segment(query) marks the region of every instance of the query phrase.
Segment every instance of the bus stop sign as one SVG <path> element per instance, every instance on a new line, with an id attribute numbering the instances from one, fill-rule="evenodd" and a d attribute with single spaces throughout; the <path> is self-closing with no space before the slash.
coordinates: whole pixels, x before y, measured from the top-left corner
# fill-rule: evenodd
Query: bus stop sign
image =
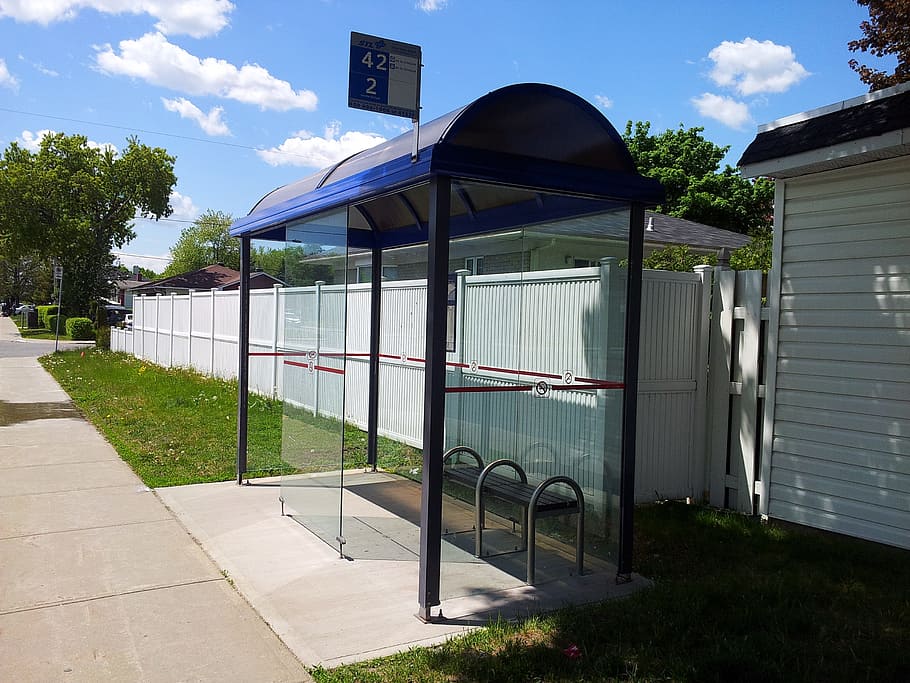
<path id="1" fill-rule="evenodd" d="M 351 32 L 348 107 L 408 118 L 416 122 L 419 118 L 420 77 L 421 71 L 421 46 L 394 41 L 359 33 Z"/>

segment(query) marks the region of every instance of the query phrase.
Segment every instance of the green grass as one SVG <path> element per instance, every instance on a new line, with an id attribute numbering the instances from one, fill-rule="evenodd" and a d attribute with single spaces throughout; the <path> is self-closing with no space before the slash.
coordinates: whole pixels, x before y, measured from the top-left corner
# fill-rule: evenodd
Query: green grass
<path id="1" fill-rule="evenodd" d="M 189 370 L 162 368 L 124 354 L 95 349 L 57 353 L 40 359 L 90 421 L 99 428 L 121 456 L 150 488 L 227 480 L 236 477 L 237 383 L 205 377 Z M 250 394 L 248 428 L 248 472 L 255 476 L 324 469 L 332 470 L 340 468 L 341 423 L 294 410 L 283 416 L 283 403 Z M 420 465 L 420 451 L 381 437 L 379 444 L 380 467 L 395 470 Z M 366 434 L 352 425 L 345 425 L 345 467 L 353 468 L 366 466 Z M 289 424 L 288 436 L 307 446 L 291 463 L 282 460 L 282 423 Z"/>
<path id="2" fill-rule="evenodd" d="M 626 681 L 910 681 L 910 552 L 800 528 L 767 525 L 735 514 L 672 503 L 638 508 L 635 520 L 635 570 L 655 581 L 653 587 L 626 600 L 568 609 L 520 623 L 498 622 L 434 648 L 417 649 L 387 658 L 312 673 L 318 682 Z M 54 354 L 41 361 L 150 487 L 233 479 L 236 436 L 236 385 L 177 370 L 164 370 L 121 354 L 89 350 Z M 330 457 L 320 466 L 336 466 L 339 423 L 290 409 L 284 416 L 281 403 L 250 396 L 249 469 L 288 468 L 280 459 L 282 422 L 292 421 L 288 437 L 307 439 L 315 453 L 294 466 L 302 470 L 319 462 L 320 451 Z M 419 467 L 419 452 L 387 440 L 380 440 L 380 462 L 387 470 Z M 345 433 L 346 465 L 356 467 L 365 465 L 366 434 L 347 424 Z M 582 656 L 572 659 L 563 652 L 574 644 Z"/>
<path id="3" fill-rule="evenodd" d="M 319 683 L 349 682 L 588 681 L 910 681 L 910 552 L 837 536 L 764 525 L 753 519 L 699 507 L 670 503 L 636 510 L 636 570 L 654 580 L 654 587 L 625 600 L 569 609 L 516 624 L 500 622 L 435 648 L 413 650 L 395 656 L 329 670 L 318 668 L 312 672 Z M 582 655 L 572 659 L 563 652 L 574 644 Z"/>
<path id="4" fill-rule="evenodd" d="M 45 328 L 38 328 L 30 329 L 25 326 L 25 319 L 23 315 L 19 315 L 12 317 L 18 328 L 22 338 L 27 339 L 32 339 L 53 340 L 58 338 L 53 330 L 49 330 Z M 70 337 L 66 333 L 64 328 L 61 324 L 59 339 L 69 341 Z"/>

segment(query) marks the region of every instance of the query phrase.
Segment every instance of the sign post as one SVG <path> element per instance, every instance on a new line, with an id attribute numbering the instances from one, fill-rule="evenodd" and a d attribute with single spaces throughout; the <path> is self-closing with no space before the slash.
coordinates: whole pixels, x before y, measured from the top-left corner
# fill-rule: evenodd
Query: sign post
<path id="1" fill-rule="evenodd" d="M 421 47 L 364 34 L 351 32 L 348 107 L 409 118 L 414 123 L 414 144 L 412 152 L 412 161 L 417 159 L 420 101 Z"/>
<path id="2" fill-rule="evenodd" d="M 55 264 L 53 271 L 55 284 L 57 285 L 58 295 L 57 310 L 55 330 L 55 354 L 58 350 L 59 342 L 59 330 L 61 314 L 62 289 L 63 273 L 63 267 Z"/>

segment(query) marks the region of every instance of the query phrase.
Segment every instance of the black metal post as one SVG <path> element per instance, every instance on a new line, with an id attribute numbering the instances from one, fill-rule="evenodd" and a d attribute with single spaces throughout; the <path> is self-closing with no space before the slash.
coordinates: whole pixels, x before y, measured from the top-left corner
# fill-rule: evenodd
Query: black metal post
<path id="1" fill-rule="evenodd" d="M 240 279 L 239 288 L 240 308 L 238 359 L 238 399 L 237 452 L 236 471 L 238 484 L 243 484 L 243 476 L 247 470 L 248 401 L 249 371 L 249 328 L 250 306 L 250 276 L 251 272 L 250 255 L 251 238 L 243 235 L 240 239 Z"/>
<path id="2" fill-rule="evenodd" d="M 419 618 L 429 622 L 431 607 L 440 604 L 441 539 L 442 523 L 442 487 L 445 408 L 446 316 L 448 293 L 448 268 L 450 197 L 451 178 L 437 175 L 430 183 L 427 279 L 428 283 L 427 299 L 425 395 L 419 573 Z"/>
<path id="3" fill-rule="evenodd" d="M 368 401 L 368 464 L 375 472 L 378 464 L 378 434 L 380 361 L 379 357 L 380 341 L 382 278 L 382 247 L 374 247 L 372 251 L 371 308 L 370 333 L 370 347 Z"/>
<path id="4" fill-rule="evenodd" d="M 630 216 L 628 274 L 626 308 L 623 414 L 621 462 L 619 536 L 617 583 L 631 580 L 632 564 L 637 412 L 642 264 L 645 210 L 642 204 L 632 204 Z"/>

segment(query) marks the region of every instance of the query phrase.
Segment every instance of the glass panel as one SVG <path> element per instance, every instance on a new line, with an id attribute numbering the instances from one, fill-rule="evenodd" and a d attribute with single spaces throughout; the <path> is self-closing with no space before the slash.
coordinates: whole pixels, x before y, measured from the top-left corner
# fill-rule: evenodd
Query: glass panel
<path id="1" fill-rule="evenodd" d="M 385 262 L 403 263 L 402 274 L 418 274 L 410 279 L 384 280 L 382 284 L 382 315 L 379 360 L 378 462 L 375 472 L 367 462 L 369 397 L 370 328 L 372 289 L 371 283 L 350 283 L 354 274 L 367 268 L 375 275 L 371 252 L 348 250 L 347 352 L 346 373 L 344 483 L 342 501 L 345 555 L 356 560 L 378 559 L 417 562 L 419 555 L 420 493 L 422 454 L 417 447 L 422 442 L 426 291 L 426 283 L 422 276 L 426 269 L 426 249 L 391 250 L 383 254 L 383 273 L 389 272 Z"/>
<path id="2" fill-rule="evenodd" d="M 341 488 L 343 484 L 346 290 L 346 211 L 339 211 L 288 227 L 284 267 L 287 286 L 281 292 L 280 317 L 282 333 L 278 353 L 282 363 L 281 379 L 284 404 L 282 427 L 282 458 L 292 469 L 292 473 L 282 476 L 281 493 L 285 511 L 332 545 L 337 545 L 344 532 L 341 520 Z"/>
<path id="3" fill-rule="evenodd" d="M 443 599 L 520 585 L 528 579 L 529 546 L 534 545 L 534 583 L 566 578 L 577 573 L 577 550 L 583 547 L 584 571 L 614 571 L 605 563 L 614 560 L 618 541 L 618 503 L 622 413 L 626 270 L 620 264 L 627 255 L 629 212 L 626 208 L 578 217 L 542 221 L 532 210 L 520 225 L 506 226 L 500 233 L 455 240 L 450 245 L 450 264 L 460 270 L 455 279 L 453 349 L 448 358 L 446 413 L 446 448 L 467 447 L 447 462 L 444 490 L 442 591 Z M 483 499 L 482 525 L 473 487 L 479 468 L 505 460 L 491 472 Z M 553 205 L 552 196 L 532 203 L 537 194 L 509 187 L 508 193 L 520 207 Z M 528 505 L 535 487 L 556 477 L 543 491 L 534 521 L 529 519 Z M 463 265 L 483 259 L 483 274 L 470 274 Z M 576 543 L 581 509 L 584 513 L 584 543 Z M 468 196 L 485 197 L 474 184 L 463 184 Z M 576 259 L 597 264 L 581 268 Z M 529 521 L 537 532 L 529 537 Z M 585 504 L 577 504 L 579 490 Z"/>

